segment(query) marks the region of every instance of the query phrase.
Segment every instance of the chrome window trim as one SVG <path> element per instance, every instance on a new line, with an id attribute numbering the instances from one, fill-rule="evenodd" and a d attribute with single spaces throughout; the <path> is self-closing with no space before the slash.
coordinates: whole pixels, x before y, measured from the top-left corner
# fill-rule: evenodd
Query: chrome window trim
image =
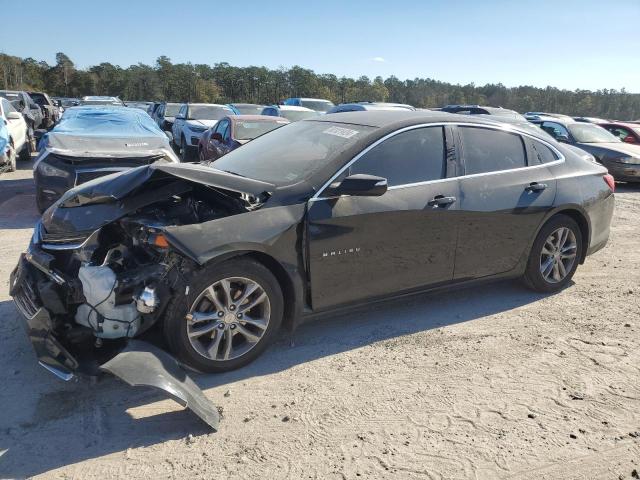
<path id="1" fill-rule="evenodd" d="M 565 157 L 556 147 L 545 140 L 528 133 L 517 130 L 511 124 L 495 125 L 460 122 L 439 122 L 432 123 L 418 124 L 402 128 L 386 135 L 365 148 L 342 167 L 324 184 L 314 196 L 309 199 L 309 202 L 338 198 L 337 196 L 323 197 L 321 195 L 326 188 L 349 167 L 369 151 L 388 139 L 398 134 L 418 128 L 433 127 L 458 126 L 465 126 L 495 130 L 508 132 L 527 137 L 540 142 L 547 146 L 559 157 L 556 161 L 543 164 L 532 165 L 511 169 L 480 173 L 412 183 L 392 186 L 387 189 L 392 190 L 442 182 L 452 180 L 459 180 L 475 177 L 513 172 L 551 166 L 565 162 Z"/>

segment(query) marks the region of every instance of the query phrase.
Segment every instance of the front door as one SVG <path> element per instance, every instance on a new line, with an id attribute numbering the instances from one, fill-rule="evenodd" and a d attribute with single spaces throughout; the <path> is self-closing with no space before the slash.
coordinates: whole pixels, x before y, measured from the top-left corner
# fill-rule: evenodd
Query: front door
<path id="1" fill-rule="evenodd" d="M 364 173 L 387 178 L 389 189 L 384 195 L 377 197 L 344 196 L 335 198 L 319 198 L 309 201 L 308 212 L 307 236 L 312 299 L 312 306 L 314 310 L 400 292 L 427 285 L 445 283 L 452 280 L 457 229 L 456 211 L 459 194 L 459 184 L 456 178 L 447 178 L 445 139 L 443 126 L 415 128 L 397 133 L 367 150 L 340 175 L 337 180 L 352 174 Z"/>

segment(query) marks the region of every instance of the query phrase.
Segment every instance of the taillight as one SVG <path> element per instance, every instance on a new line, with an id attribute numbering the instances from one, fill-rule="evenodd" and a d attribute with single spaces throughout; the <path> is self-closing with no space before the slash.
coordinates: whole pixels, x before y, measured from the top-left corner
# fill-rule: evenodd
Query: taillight
<path id="1" fill-rule="evenodd" d="M 615 181 L 613 176 L 609 174 L 605 174 L 603 177 L 603 178 L 605 182 L 611 190 L 613 193 L 615 190 Z"/>

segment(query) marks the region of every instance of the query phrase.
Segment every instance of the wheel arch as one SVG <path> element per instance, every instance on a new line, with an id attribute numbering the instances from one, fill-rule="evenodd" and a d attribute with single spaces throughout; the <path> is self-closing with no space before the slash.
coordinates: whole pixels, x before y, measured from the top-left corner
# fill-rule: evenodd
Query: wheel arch
<path id="1" fill-rule="evenodd" d="M 565 205 L 557 208 L 553 210 L 546 216 L 544 220 L 539 226 L 534 239 L 536 238 L 542 228 L 553 218 L 559 215 L 565 215 L 573 219 L 578 225 L 580 229 L 582 240 L 582 252 L 578 263 L 583 264 L 586 258 L 588 248 L 590 243 L 591 231 L 591 227 L 589 217 L 582 207 L 578 205 Z"/>
<path id="2" fill-rule="evenodd" d="M 267 253 L 256 250 L 240 250 L 221 255 L 210 260 L 202 266 L 208 266 L 218 264 L 232 259 L 243 258 L 249 258 L 261 264 L 265 267 L 275 276 L 282 291 L 284 309 L 282 326 L 291 332 L 295 329 L 301 316 L 303 295 L 302 290 L 302 285 L 294 279 L 294 274 L 285 268 L 283 264 Z"/>

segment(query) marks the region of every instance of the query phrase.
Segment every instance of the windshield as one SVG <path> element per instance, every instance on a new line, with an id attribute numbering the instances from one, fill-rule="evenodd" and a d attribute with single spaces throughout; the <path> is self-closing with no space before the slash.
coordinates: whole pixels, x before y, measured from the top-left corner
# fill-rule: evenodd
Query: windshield
<path id="1" fill-rule="evenodd" d="M 303 120 L 309 118 L 316 117 L 320 114 L 315 111 L 303 111 L 287 110 L 279 109 L 279 115 L 285 118 L 292 122 Z"/>
<path id="2" fill-rule="evenodd" d="M 309 121 L 286 125 L 256 139 L 216 160 L 214 165 L 217 169 L 260 180 L 280 186 L 293 184 L 311 176 L 316 170 L 324 166 L 333 159 L 335 155 L 342 151 L 371 132 L 375 128 L 356 125 Z"/>
<path id="3" fill-rule="evenodd" d="M 167 104 L 165 108 L 164 116 L 167 117 L 175 117 L 179 110 L 180 110 L 181 104 Z"/>
<path id="4" fill-rule="evenodd" d="M 585 123 L 568 124 L 568 129 L 578 143 L 607 143 L 620 142 L 620 140 L 612 134 L 603 128 L 593 124 Z"/>
<path id="5" fill-rule="evenodd" d="M 41 106 L 48 105 L 48 103 L 46 99 L 43 94 L 31 93 L 30 95 L 32 99 L 33 99 L 35 103 Z"/>
<path id="6" fill-rule="evenodd" d="M 232 110 L 226 107 L 215 106 L 211 105 L 189 105 L 189 120 L 218 120 L 227 115 L 233 114 Z"/>
<path id="7" fill-rule="evenodd" d="M 326 112 L 334 106 L 333 102 L 327 101 L 319 101 L 305 100 L 301 100 L 299 105 L 316 111 L 322 112 Z"/>
<path id="8" fill-rule="evenodd" d="M 283 120 L 284 121 L 239 121 L 235 122 L 234 136 L 236 140 L 251 140 L 263 134 L 287 124 L 287 122 Z"/>

